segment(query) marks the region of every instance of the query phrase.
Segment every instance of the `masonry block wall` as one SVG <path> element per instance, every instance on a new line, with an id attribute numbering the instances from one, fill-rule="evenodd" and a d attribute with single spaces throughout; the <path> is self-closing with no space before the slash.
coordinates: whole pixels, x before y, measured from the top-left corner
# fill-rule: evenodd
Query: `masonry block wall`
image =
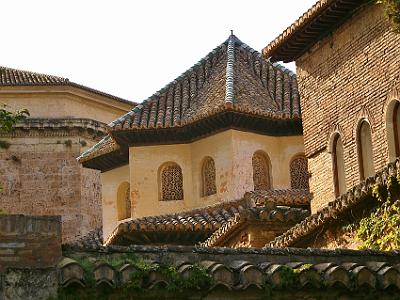
<path id="1" fill-rule="evenodd" d="M 254 222 L 234 233 L 225 241 L 219 246 L 234 248 L 251 247 L 257 248 L 261 248 L 265 246 L 268 242 L 272 241 L 275 237 L 280 235 L 294 225 L 287 222 L 278 223 L 280 222 L 273 222 L 266 224 L 266 222 Z"/>
<path id="2" fill-rule="evenodd" d="M 0 210 L 10 214 L 45 215 L 61 215 L 63 224 L 62 231 L 63 243 L 72 240 L 77 236 L 83 235 L 92 230 L 101 226 L 102 222 L 100 171 L 83 168 L 75 159 L 84 149 L 83 144 L 87 148 L 95 143 L 95 139 L 84 131 L 70 128 L 56 130 L 46 129 L 25 131 L 18 129 L 8 136 L 0 136 L 0 140 L 10 143 L 10 147 L 6 149 L 0 149 L 0 180 L 3 190 L 0 194 Z"/>
<path id="3" fill-rule="evenodd" d="M 37 267 L 44 268 L 56 265 L 60 260 L 62 255 L 61 246 L 61 217 L 57 216 L 34 216 L 12 215 L 0 215 L 0 272 L 4 271 L 8 267 L 32 268 Z"/>
<path id="4" fill-rule="evenodd" d="M 365 118 L 371 123 L 374 168 L 376 172 L 388 164 L 388 144 L 386 136 L 385 114 L 389 95 L 399 79 L 400 51 L 400 35 L 392 32 L 388 22 L 384 16 L 382 5 L 370 4 L 361 9 L 331 35 L 325 38 L 317 44 L 309 51 L 296 61 L 298 78 L 302 104 L 303 122 L 306 155 L 309 159 L 309 171 L 311 172 L 310 189 L 314 194 L 311 208 L 314 212 L 330 201 L 334 200 L 334 194 L 332 164 L 332 158 L 328 150 L 329 139 L 334 130 L 341 133 L 344 149 L 344 159 L 347 190 L 360 182 L 356 138 L 356 126 L 361 118 Z"/>

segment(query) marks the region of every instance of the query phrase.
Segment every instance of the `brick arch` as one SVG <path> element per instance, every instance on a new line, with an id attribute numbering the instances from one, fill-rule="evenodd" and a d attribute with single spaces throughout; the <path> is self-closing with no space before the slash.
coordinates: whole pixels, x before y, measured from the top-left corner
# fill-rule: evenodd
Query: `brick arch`
<path id="1" fill-rule="evenodd" d="M 342 136 L 340 132 L 336 130 L 331 134 L 330 139 L 328 145 L 330 146 L 329 153 L 331 153 L 332 160 L 333 180 L 334 193 L 336 197 L 337 197 L 346 192 L 346 180 L 345 173 L 344 152 L 344 144 L 342 138 Z"/>
<path id="2" fill-rule="evenodd" d="M 361 117 L 356 124 L 355 129 L 355 138 L 357 150 L 357 158 L 358 162 L 359 172 L 360 181 L 362 181 L 366 178 L 373 175 L 375 173 L 374 168 L 373 152 L 372 139 L 372 127 L 370 122 L 367 117 Z"/>
<path id="3" fill-rule="evenodd" d="M 359 111 L 355 119 L 355 121 L 353 127 L 353 137 L 357 139 L 357 135 L 360 124 L 363 121 L 367 121 L 369 124 L 371 128 L 371 133 L 375 132 L 374 131 L 374 127 L 375 121 L 370 111 L 366 105 L 363 105 Z"/>
<path id="4" fill-rule="evenodd" d="M 389 161 L 394 161 L 396 157 L 400 156 L 400 120 L 396 116 L 400 109 L 400 83 L 395 83 L 391 91 L 388 95 L 383 109 L 385 122 L 386 140 L 388 148 L 388 153 L 387 153 Z"/>
<path id="5" fill-rule="evenodd" d="M 341 137 L 343 144 L 345 143 L 345 136 L 343 128 L 338 124 L 334 124 L 329 132 L 327 139 L 327 144 L 326 142 L 327 147 L 327 151 L 328 153 L 332 153 L 333 142 L 334 140 L 335 135 L 339 134 Z"/>

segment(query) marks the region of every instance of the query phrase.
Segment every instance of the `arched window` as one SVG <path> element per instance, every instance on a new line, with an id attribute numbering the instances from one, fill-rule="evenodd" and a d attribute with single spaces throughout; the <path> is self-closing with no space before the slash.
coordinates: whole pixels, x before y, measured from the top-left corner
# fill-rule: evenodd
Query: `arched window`
<path id="1" fill-rule="evenodd" d="M 159 173 L 160 195 L 160 201 L 166 201 L 183 200 L 184 196 L 183 191 L 183 179 L 182 170 L 180 166 L 175 163 L 171 162 L 167 163 L 160 167 Z"/>
<path id="2" fill-rule="evenodd" d="M 373 160 L 372 141 L 370 124 L 366 120 L 362 120 L 357 129 L 357 136 L 358 156 L 360 176 L 360 180 L 363 180 L 369 176 L 373 176 L 375 172 L 374 169 Z"/>
<path id="3" fill-rule="evenodd" d="M 216 173 L 215 164 L 214 160 L 210 157 L 206 157 L 203 161 L 202 168 L 202 197 L 204 197 L 216 194 Z"/>
<path id="4" fill-rule="evenodd" d="M 271 168 L 270 161 L 268 157 L 265 153 L 261 151 L 256 151 L 258 152 L 255 152 L 252 158 L 253 176 L 254 190 L 268 190 L 272 188 L 271 179 Z"/>
<path id="5" fill-rule="evenodd" d="M 388 146 L 389 154 L 389 161 L 394 161 L 395 158 L 400 156 L 400 105 L 398 100 L 392 100 L 389 105 L 387 109 L 386 116 L 386 130 Z"/>
<path id="6" fill-rule="evenodd" d="M 400 155 L 400 106 L 398 101 L 396 101 L 396 104 L 394 108 L 393 117 L 393 125 L 394 131 L 395 145 L 396 157 L 399 157 Z"/>
<path id="7" fill-rule="evenodd" d="M 290 167 L 291 189 L 304 189 L 309 190 L 309 184 L 308 179 L 309 181 L 308 165 L 307 158 L 303 156 L 298 156 L 291 160 Z"/>
<path id="8" fill-rule="evenodd" d="M 333 139 L 332 149 L 332 153 L 334 185 L 334 191 L 336 196 L 340 196 L 342 194 L 346 192 L 345 172 L 344 159 L 344 150 L 342 140 L 340 135 L 336 134 Z"/>
<path id="9" fill-rule="evenodd" d="M 131 217 L 131 211 L 130 190 L 130 186 L 128 182 L 124 182 L 119 185 L 117 192 L 117 206 L 118 220 L 122 220 Z"/>

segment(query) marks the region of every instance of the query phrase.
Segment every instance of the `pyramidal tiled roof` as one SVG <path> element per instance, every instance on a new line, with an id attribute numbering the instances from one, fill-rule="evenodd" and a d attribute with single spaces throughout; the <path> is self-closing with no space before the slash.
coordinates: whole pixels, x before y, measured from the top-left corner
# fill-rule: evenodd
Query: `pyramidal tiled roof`
<path id="1" fill-rule="evenodd" d="M 273 64 L 262 58 L 261 54 L 239 40 L 235 35 L 231 34 L 227 40 L 217 47 L 192 67 L 170 83 L 127 113 L 109 124 L 112 130 L 143 128 L 156 128 L 179 127 L 223 110 L 230 109 L 276 118 L 288 118 L 300 116 L 299 98 L 296 77 L 291 71 L 277 64 Z"/>
<path id="2" fill-rule="evenodd" d="M 67 78 L 51 75 L 44 74 L 0 66 L 0 87 L 21 86 L 70 86 L 78 88 L 103 96 L 122 102 L 130 104 L 135 105 L 133 102 L 125 99 L 102 92 L 101 91 L 72 82 Z"/>
<path id="3" fill-rule="evenodd" d="M 92 160 L 115 150 L 122 139 L 118 140 L 118 133 L 129 134 L 133 136 L 142 131 L 147 141 L 151 138 L 148 133 L 148 129 L 184 128 L 208 117 L 216 116 L 223 112 L 234 112 L 243 113 L 248 116 L 264 119 L 269 119 L 281 121 L 290 120 L 297 122 L 294 127 L 298 126 L 301 133 L 299 95 L 297 87 L 297 80 L 294 73 L 280 65 L 271 63 L 263 58 L 260 53 L 239 40 L 235 35 L 231 34 L 229 38 L 184 73 L 127 113 L 109 124 L 111 139 L 101 142 L 81 155 L 78 160 L 87 166 L 102 169 L 111 169 L 113 157 L 107 158 L 107 167 L 105 167 L 105 161 L 86 164 Z M 257 128 L 267 128 L 266 123 L 261 123 Z M 180 132 L 179 136 L 184 136 Z"/>

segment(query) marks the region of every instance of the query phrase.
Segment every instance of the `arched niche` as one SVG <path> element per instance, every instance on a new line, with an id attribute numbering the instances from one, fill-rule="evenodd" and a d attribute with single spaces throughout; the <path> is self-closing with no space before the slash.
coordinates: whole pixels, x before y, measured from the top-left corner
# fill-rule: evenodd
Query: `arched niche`
<path id="1" fill-rule="evenodd" d="M 130 189 L 130 184 L 127 182 L 123 182 L 118 186 L 117 195 L 117 208 L 118 220 L 121 220 L 126 219 L 131 217 L 131 210 Z"/>

